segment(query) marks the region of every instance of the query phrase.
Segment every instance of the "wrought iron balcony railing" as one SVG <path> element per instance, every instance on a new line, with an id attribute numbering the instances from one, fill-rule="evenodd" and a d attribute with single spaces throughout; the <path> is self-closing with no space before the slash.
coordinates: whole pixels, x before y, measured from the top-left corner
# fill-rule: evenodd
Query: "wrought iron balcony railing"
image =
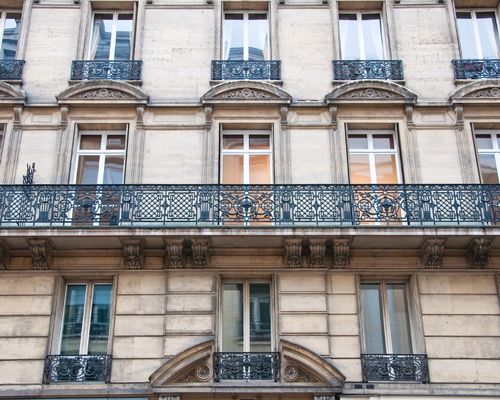
<path id="1" fill-rule="evenodd" d="M 0 80 L 21 80 L 24 66 L 25 62 L 24 60 L 0 60 Z"/>
<path id="2" fill-rule="evenodd" d="M 214 80 L 242 80 L 246 79 L 253 80 L 281 80 L 281 61 L 275 60 L 253 61 L 223 60 L 212 60 L 211 79 Z"/>
<path id="3" fill-rule="evenodd" d="M 429 375 L 427 355 L 423 354 L 361 354 L 363 378 L 364 382 L 374 381 L 395 382 L 409 381 L 425 383 L 429 383 Z"/>
<path id="4" fill-rule="evenodd" d="M 80 355 L 76 356 L 56 355 L 47 355 L 45 361 L 43 382 L 46 384 L 57 382 L 109 382 L 111 366 L 111 355 Z"/>
<path id="5" fill-rule="evenodd" d="M 137 60 L 115 61 L 80 60 L 72 61 L 71 80 L 141 80 L 142 66 L 142 61 Z"/>
<path id="6" fill-rule="evenodd" d="M 400 81 L 404 80 L 402 61 L 398 60 L 334 60 L 333 64 L 334 80 L 357 80 L 370 79 L 391 80 Z"/>
<path id="7" fill-rule="evenodd" d="M 214 379 L 217 383 L 221 380 L 272 380 L 276 382 L 279 380 L 280 362 L 280 353 L 276 352 L 247 352 L 243 353 L 231 352 L 214 352 Z"/>
<path id="8" fill-rule="evenodd" d="M 500 78 L 500 59 L 463 59 L 459 60 L 452 60 L 455 74 L 455 79 L 480 79 L 484 78 L 489 79 L 496 79 Z"/>
<path id="9" fill-rule="evenodd" d="M 500 185 L 455 185 L 99 185 L 95 186 L 63 185 L 0 185 L 0 228 L 35 227 L 94 227 L 113 226 L 150 228 L 188 226 L 260 226 L 307 227 L 311 226 L 334 227 L 396 225 L 419 226 L 489 226 L 500 223 Z"/>

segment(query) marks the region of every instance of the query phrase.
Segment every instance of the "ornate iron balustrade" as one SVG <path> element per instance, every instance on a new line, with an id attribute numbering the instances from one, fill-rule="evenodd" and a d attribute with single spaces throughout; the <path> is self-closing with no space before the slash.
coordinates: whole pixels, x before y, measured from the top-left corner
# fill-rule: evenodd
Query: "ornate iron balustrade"
<path id="1" fill-rule="evenodd" d="M 21 80 L 24 66 L 25 62 L 24 60 L 0 60 L 0 80 Z"/>
<path id="2" fill-rule="evenodd" d="M 254 80 L 281 80 L 281 61 L 274 60 L 256 61 L 221 60 L 212 60 L 211 77 L 212 80 L 241 80 L 245 79 Z"/>
<path id="3" fill-rule="evenodd" d="M 489 79 L 495 79 L 500 78 L 500 59 L 464 59 L 462 60 L 452 60 L 455 74 L 455 79 L 480 79 L 484 78 Z"/>
<path id="4" fill-rule="evenodd" d="M 333 64 L 334 80 L 357 80 L 370 79 L 393 80 L 400 81 L 404 80 L 402 62 L 399 60 L 334 60 Z"/>
<path id="5" fill-rule="evenodd" d="M 334 227 L 396 225 L 419 226 L 489 226 L 500 223 L 500 185 L 456 185 L 96 185 L 8 185 L 0 186 L 0 228 L 35 227 L 100 227 L 113 226 L 151 228 L 165 227 L 196 226 L 283 226 L 287 227 L 310 226 Z"/>
<path id="6" fill-rule="evenodd" d="M 137 60 L 117 61 L 78 60 L 72 62 L 71 80 L 141 80 L 142 66 L 142 61 Z"/>
<path id="7" fill-rule="evenodd" d="M 45 360 L 44 374 L 43 381 L 47 384 L 55 382 L 108 382 L 111 368 L 111 355 L 80 355 L 76 356 L 48 355 Z"/>
<path id="8" fill-rule="evenodd" d="M 243 353 L 231 352 L 214 352 L 214 379 L 217 383 L 221 380 L 274 380 L 276 383 L 279 379 L 280 363 L 280 354 L 277 352 L 247 352 Z"/>
<path id="9" fill-rule="evenodd" d="M 429 383 L 429 376 L 427 355 L 423 354 L 361 354 L 363 378 L 364 382 L 373 381 L 388 381 L 392 382 L 411 381 L 425 383 Z"/>

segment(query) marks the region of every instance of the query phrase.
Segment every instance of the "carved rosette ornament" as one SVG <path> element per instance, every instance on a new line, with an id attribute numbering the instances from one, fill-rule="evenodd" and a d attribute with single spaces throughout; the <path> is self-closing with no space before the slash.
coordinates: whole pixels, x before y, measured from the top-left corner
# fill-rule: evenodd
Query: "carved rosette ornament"
<path id="1" fill-rule="evenodd" d="M 32 263 L 33 269 L 40 270 L 48 270 L 52 263 L 52 247 L 47 239 L 32 239 L 28 240 L 30 247 L 32 259 Z"/>
<path id="2" fill-rule="evenodd" d="M 166 242 L 166 250 L 167 254 L 166 261 L 166 267 L 172 269 L 181 269 L 185 267 L 185 260 L 184 256 L 183 247 L 184 239 L 173 239 Z"/>
<path id="3" fill-rule="evenodd" d="M 191 242 L 192 255 L 193 259 L 193 268 L 199 269 L 203 269 L 208 267 L 209 262 L 209 257 L 208 253 L 209 247 L 208 239 L 193 239 Z"/>
<path id="4" fill-rule="evenodd" d="M 307 372 L 303 369 L 295 365 L 287 364 L 283 369 L 283 380 L 286 382 L 320 382 L 317 378 Z"/>
<path id="5" fill-rule="evenodd" d="M 302 239 L 298 238 L 289 238 L 285 240 L 284 245 L 285 249 L 286 267 L 291 268 L 300 268 L 302 265 Z"/>
<path id="6" fill-rule="evenodd" d="M 338 269 L 344 269 L 348 267 L 350 260 L 350 239 L 332 239 L 333 252 L 332 263 L 333 268 Z"/>
<path id="7" fill-rule="evenodd" d="M 184 376 L 179 382 L 186 383 L 198 383 L 207 382 L 211 379 L 212 375 L 212 368 L 206 363 L 197 366 Z"/>
<path id="8" fill-rule="evenodd" d="M 145 260 L 143 242 L 139 239 L 127 239 L 122 241 L 123 247 L 123 258 L 125 267 L 132 270 L 144 268 Z"/>
<path id="9" fill-rule="evenodd" d="M 426 239 L 423 244 L 421 248 L 421 261 L 425 268 L 433 269 L 442 267 L 442 259 L 444 252 L 444 247 L 445 239 Z"/>
<path id="10" fill-rule="evenodd" d="M 473 238 L 468 248 L 467 255 L 468 264 L 472 268 L 484 268 L 488 266 L 489 262 L 489 253 L 492 239 L 488 238 Z"/>
<path id="11" fill-rule="evenodd" d="M 311 268 L 324 268 L 325 266 L 326 239 L 309 239 L 310 263 Z"/>
<path id="12" fill-rule="evenodd" d="M 493 88 L 489 88 L 476 91 L 471 93 L 467 95 L 467 97 L 480 98 L 500 98 L 500 88 L 496 87 L 491 87 Z"/>

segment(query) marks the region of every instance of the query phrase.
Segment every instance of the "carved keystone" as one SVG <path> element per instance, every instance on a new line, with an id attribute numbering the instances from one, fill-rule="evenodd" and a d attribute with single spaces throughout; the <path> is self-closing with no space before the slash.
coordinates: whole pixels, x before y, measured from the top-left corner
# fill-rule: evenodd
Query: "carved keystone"
<path id="1" fill-rule="evenodd" d="M 180 269 L 185 268 L 185 261 L 183 249 L 183 245 L 184 239 L 171 239 L 166 241 L 166 250 L 167 256 L 165 259 L 165 264 L 167 268 L 174 269 Z"/>
<path id="2" fill-rule="evenodd" d="M 333 251 L 332 265 L 334 269 L 342 269 L 346 268 L 349 264 L 350 260 L 350 239 L 332 239 Z"/>
<path id="3" fill-rule="evenodd" d="M 310 260 L 310 264 L 311 268 L 324 268 L 325 266 L 326 239 L 309 239 Z"/>
<path id="4" fill-rule="evenodd" d="M 1 241 L 0 242 L 0 270 L 5 270 L 9 264 L 10 256 L 8 248 L 3 240 Z"/>
<path id="5" fill-rule="evenodd" d="M 30 246 L 32 258 L 32 263 L 33 269 L 40 270 L 45 270 L 49 269 L 52 263 L 52 247 L 47 239 L 29 239 L 28 242 Z"/>
<path id="6" fill-rule="evenodd" d="M 442 265 L 442 259 L 444 252 L 444 247 L 445 239 L 434 238 L 436 239 L 426 239 L 423 244 L 421 248 L 421 261 L 424 266 L 431 269 L 440 268 Z"/>
<path id="7" fill-rule="evenodd" d="M 208 267 L 209 256 L 208 255 L 209 246 L 208 239 L 193 239 L 191 243 L 192 252 L 193 258 L 193 268 L 199 269 L 203 269 Z"/>
<path id="8" fill-rule="evenodd" d="M 122 239 L 123 249 L 123 256 L 124 264 L 127 269 L 140 269 L 144 268 L 145 260 L 143 242 L 139 239 Z"/>
<path id="9" fill-rule="evenodd" d="M 471 242 L 468 247 L 467 255 L 467 259 L 468 263 L 471 268 L 484 268 L 488 266 L 489 262 L 489 252 L 492 240 L 493 239 L 487 238 L 474 238 Z"/>
<path id="10" fill-rule="evenodd" d="M 285 249 L 286 267 L 291 268 L 300 268 L 302 265 L 302 239 L 298 238 L 289 238 L 285 240 L 284 245 Z"/>

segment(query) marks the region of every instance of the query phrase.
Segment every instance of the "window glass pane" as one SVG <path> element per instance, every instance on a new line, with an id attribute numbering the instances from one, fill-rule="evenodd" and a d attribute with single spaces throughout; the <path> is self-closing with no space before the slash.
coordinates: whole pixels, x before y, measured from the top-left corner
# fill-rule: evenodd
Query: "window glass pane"
<path id="1" fill-rule="evenodd" d="M 479 154 L 478 157 L 479 161 L 482 180 L 482 183 L 487 184 L 499 184 L 499 177 L 495 159 L 495 155 L 491 154 Z"/>
<path id="2" fill-rule="evenodd" d="M 108 135 L 107 138 L 106 149 L 109 150 L 124 150 L 125 148 L 126 139 L 125 135 Z"/>
<path id="3" fill-rule="evenodd" d="M 80 354 L 80 342 L 82 331 L 86 293 L 86 285 L 68 285 L 66 295 L 63 321 L 60 351 L 60 355 L 76 355 Z"/>
<path id="4" fill-rule="evenodd" d="M 17 47 L 17 45 L 19 38 L 21 26 L 21 14 L 15 13 L 7 13 L 5 22 L 3 40 L 2 38 L 0 58 L 4 60 L 11 60 L 15 59 Z"/>
<path id="5" fill-rule="evenodd" d="M 270 184 L 270 155 L 259 155 L 257 156 L 250 156 L 249 161 L 250 165 L 249 166 L 250 180 L 249 184 Z"/>
<path id="6" fill-rule="evenodd" d="M 477 12 L 476 15 L 477 26 L 481 45 L 482 53 L 483 58 L 490 59 L 494 59 L 498 58 L 497 28 L 495 21 L 495 14 L 492 12 Z"/>
<path id="7" fill-rule="evenodd" d="M 394 149 L 394 139 L 393 135 L 388 134 L 390 135 L 373 135 L 373 148 L 378 150 L 379 149 L 388 149 L 386 150 Z"/>
<path id="8" fill-rule="evenodd" d="M 223 138 L 223 148 L 226 149 L 236 150 L 237 149 L 243 149 L 244 143 L 243 135 L 224 135 Z"/>
<path id="9" fill-rule="evenodd" d="M 80 156 L 78 166 L 76 184 L 88 184 L 92 185 L 98 183 L 99 157 L 100 156 Z"/>
<path id="10" fill-rule="evenodd" d="M 340 31 L 341 49 L 341 53 L 342 59 L 347 60 L 357 60 L 361 59 L 360 48 L 360 39 L 358 33 L 358 24 L 356 14 L 339 14 Z"/>
<path id="11" fill-rule="evenodd" d="M 271 351 L 271 329 L 270 306 L 270 284 L 250 284 L 250 351 L 259 352 Z"/>
<path id="12" fill-rule="evenodd" d="M 243 184 L 243 155 L 223 155 L 223 184 Z"/>
<path id="13" fill-rule="evenodd" d="M 249 138 L 249 148 L 252 150 L 265 150 L 270 149 L 270 136 L 268 135 L 250 135 Z"/>
<path id="14" fill-rule="evenodd" d="M 108 156 L 105 158 L 104 173 L 103 180 L 103 184 L 122 184 L 123 182 L 124 156 Z"/>
<path id="15" fill-rule="evenodd" d="M 363 329 L 365 344 L 365 352 L 372 354 L 381 354 L 386 353 L 381 304 L 380 285 L 378 284 L 361 284 L 361 299 L 362 309 Z"/>
<path id="16" fill-rule="evenodd" d="M 93 290 L 92 309 L 90 319 L 90 328 L 88 348 L 88 354 L 107 354 L 108 337 L 109 331 L 111 296 L 111 285 L 106 285 L 101 284 L 97 285 L 94 285 Z"/>
<path id="17" fill-rule="evenodd" d="M 376 184 L 393 184 L 398 183 L 397 171 L 396 162 L 396 155 L 384 155 L 376 154 L 375 157 L 375 164 L 377 180 Z"/>
<path id="18" fill-rule="evenodd" d="M 362 21 L 363 33 L 365 52 L 365 59 L 369 60 L 371 59 L 380 60 L 384 58 L 382 35 L 381 22 L 379 14 L 362 14 Z"/>
<path id="19" fill-rule="evenodd" d="M 348 138 L 348 147 L 350 150 L 355 149 L 368 149 L 368 140 L 367 135 L 349 135 Z"/>
<path id="20" fill-rule="evenodd" d="M 408 313 L 406 292 L 406 288 L 404 284 L 387 284 L 387 311 L 389 315 L 391 337 L 392 341 L 392 350 L 394 354 L 412 354 L 412 349 Z"/>
<path id="21" fill-rule="evenodd" d="M 132 46 L 133 26 L 133 16 L 130 14 L 119 14 L 118 16 L 116 34 L 116 42 L 114 58 L 116 60 L 130 60 L 132 52 L 131 50 Z"/>
<path id="22" fill-rule="evenodd" d="M 350 181 L 353 184 L 364 184 L 371 183 L 371 179 L 369 163 L 369 159 L 368 155 L 351 154 L 349 157 L 349 161 Z"/>
<path id="23" fill-rule="evenodd" d="M 224 24 L 224 40 L 223 38 L 224 59 L 229 60 L 243 60 L 243 21 L 243 14 L 226 14 Z"/>
<path id="24" fill-rule="evenodd" d="M 80 149 L 83 150 L 100 150 L 101 148 L 101 139 L 102 139 L 101 135 L 82 135 L 80 139 Z"/>
<path id="25" fill-rule="evenodd" d="M 248 54 L 248 60 L 264 60 L 269 58 L 269 27 L 266 14 L 250 14 L 248 24 L 248 47 L 249 45 Z"/>
<path id="26" fill-rule="evenodd" d="M 493 149 L 493 145 L 491 137 L 489 134 L 479 134 L 475 135 L 475 140 L 477 149 Z"/>
<path id="27" fill-rule="evenodd" d="M 223 284 L 223 299 L 222 322 L 222 350 L 228 352 L 234 351 L 239 352 L 243 351 L 243 284 Z"/>
<path id="28" fill-rule="evenodd" d="M 473 59 L 478 58 L 478 54 L 477 54 L 473 28 L 472 21 L 470 13 L 464 13 L 460 12 L 462 13 L 457 13 L 457 25 L 459 37 L 461 53 L 463 59 Z"/>
<path id="29" fill-rule="evenodd" d="M 95 14 L 94 19 L 93 32 L 91 42 L 90 58 L 97 60 L 107 60 L 109 59 L 112 34 L 113 16 L 112 14 Z"/>

